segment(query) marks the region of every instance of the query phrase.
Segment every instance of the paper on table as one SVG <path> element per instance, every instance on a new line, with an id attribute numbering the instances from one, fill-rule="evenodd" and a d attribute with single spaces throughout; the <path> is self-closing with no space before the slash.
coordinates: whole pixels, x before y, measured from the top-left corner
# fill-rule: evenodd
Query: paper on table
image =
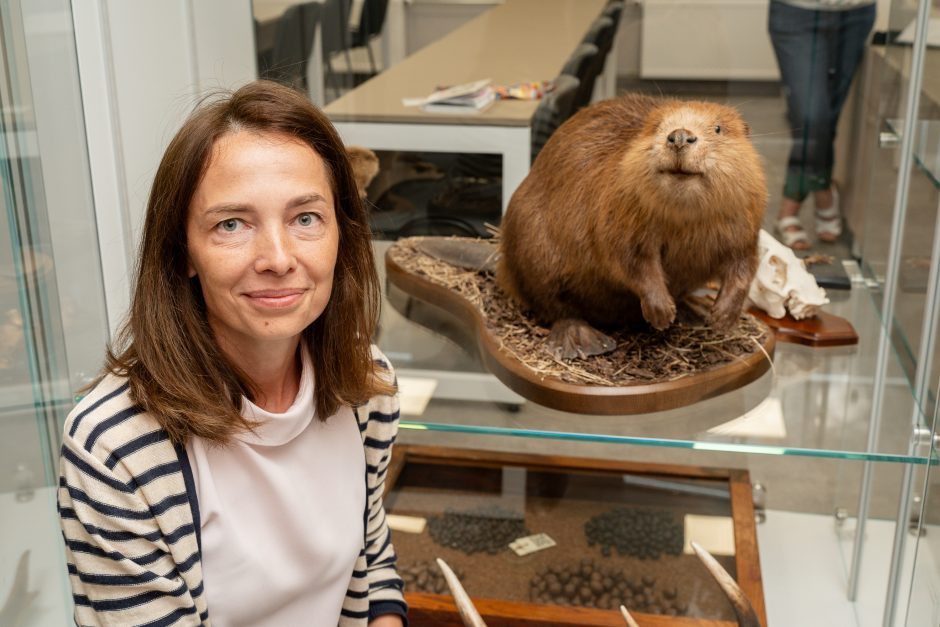
<path id="1" fill-rule="evenodd" d="M 933 47 L 940 47 L 940 17 L 932 17 L 928 19 L 927 41 L 927 45 Z M 896 40 L 899 43 L 913 44 L 913 42 L 916 20 L 909 23 L 898 36 Z"/>
<path id="2" fill-rule="evenodd" d="M 429 378 L 407 377 L 397 376 L 399 390 L 400 414 L 419 416 L 423 414 L 437 386 L 437 380 Z"/>
<path id="3" fill-rule="evenodd" d="M 425 97 L 411 98 L 403 98 L 401 103 L 405 106 L 420 106 L 469 96 L 478 92 L 486 87 L 492 82 L 490 78 L 440 89 Z"/>
<path id="4" fill-rule="evenodd" d="M 706 433 L 713 435 L 750 437 L 767 437 L 783 439 L 787 434 L 786 427 L 783 416 L 780 398 L 768 397 L 757 406 L 738 418 L 709 429 Z"/>

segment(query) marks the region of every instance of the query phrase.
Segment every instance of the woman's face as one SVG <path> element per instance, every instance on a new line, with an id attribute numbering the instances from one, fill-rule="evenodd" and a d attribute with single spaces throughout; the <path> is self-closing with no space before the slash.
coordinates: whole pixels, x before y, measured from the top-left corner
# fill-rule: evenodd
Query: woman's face
<path id="1" fill-rule="evenodd" d="M 221 136 L 214 146 L 207 169 L 194 194 L 187 216 L 187 240 L 190 277 L 198 277 L 206 305 L 208 321 L 217 341 L 226 352 L 251 354 L 257 349 L 295 346 L 300 333 L 323 313 L 330 297 L 339 239 L 339 233 L 332 191 L 323 160 L 309 145 L 283 134 L 240 131 Z"/>

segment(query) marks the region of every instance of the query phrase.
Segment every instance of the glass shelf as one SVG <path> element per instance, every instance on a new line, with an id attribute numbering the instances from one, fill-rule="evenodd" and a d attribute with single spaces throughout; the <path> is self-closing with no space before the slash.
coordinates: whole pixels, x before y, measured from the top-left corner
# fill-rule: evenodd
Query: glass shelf
<path id="1" fill-rule="evenodd" d="M 516 395 L 483 369 L 476 350 L 476 340 L 454 317 L 387 284 L 378 344 L 394 364 L 402 387 L 403 403 L 401 430 L 574 441 L 740 453 L 934 465 L 938 460 L 925 449 L 912 455 L 907 451 L 913 423 L 928 424 L 915 405 L 908 378 L 896 353 L 891 353 L 880 435 L 874 451 L 866 451 L 877 347 L 882 327 L 871 291 L 861 281 L 848 290 L 830 290 L 827 311 L 850 320 L 860 337 L 857 347 L 813 348 L 777 342 L 773 368 L 755 381 L 736 390 L 685 407 L 641 415 L 605 416 L 573 414 L 546 408 Z M 389 242 L 374 242 L 381 271 Z M 417 409 L 408 408 L 416 400 Z"/>
<path id="2" fill-rule="evenodd" d="M 940 120 L 930 120 L 919 120 L 915 126 L 914 159 L 917 166 L 930 180 L 935 187 L 940 189 Z M 895 119 L 887 119 L 885 125 L 900 141 L 903 128 L 903 120 Z"/>

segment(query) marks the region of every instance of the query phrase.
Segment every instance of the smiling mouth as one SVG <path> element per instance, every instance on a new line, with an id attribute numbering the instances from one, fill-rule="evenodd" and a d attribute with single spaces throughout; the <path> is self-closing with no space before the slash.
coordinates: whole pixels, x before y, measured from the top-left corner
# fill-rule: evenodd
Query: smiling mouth
<path id="1" fill-rule="evenodd" d="M 289 288 L 287 289 L 260 290 L 245 293 L 245 295 L 254 304 L 261 307 L 274 309 L 290 307 L 300 300 L 306 290 L 300 289 Z"/>

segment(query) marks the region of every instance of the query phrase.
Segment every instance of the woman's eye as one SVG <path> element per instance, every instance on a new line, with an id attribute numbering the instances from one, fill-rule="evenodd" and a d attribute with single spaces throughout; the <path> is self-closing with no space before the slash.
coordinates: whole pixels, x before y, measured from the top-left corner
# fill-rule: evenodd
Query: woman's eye
<path id="1" fill-rule="evenodd" d="M 721 126 L 717 125 L 714 128 L 716 134 L 720 134 L 721 132 Z"/>
<path id="2" fill-rule="evenodd" d="M 236 219 L 228 219 L 219 223 L 219 227 L 222 231 L 227 232 L 233 232 L 237 231 L 240 225 L 240 220 Z"/>
<path id="3" fill-rule="evenodd" d="M 297 222 L 300 226 L 304 226 L 304 227 L 313 225 L 315 218 L 314 214 L 310 213 L 304 213 L 297 217 Z"/>

